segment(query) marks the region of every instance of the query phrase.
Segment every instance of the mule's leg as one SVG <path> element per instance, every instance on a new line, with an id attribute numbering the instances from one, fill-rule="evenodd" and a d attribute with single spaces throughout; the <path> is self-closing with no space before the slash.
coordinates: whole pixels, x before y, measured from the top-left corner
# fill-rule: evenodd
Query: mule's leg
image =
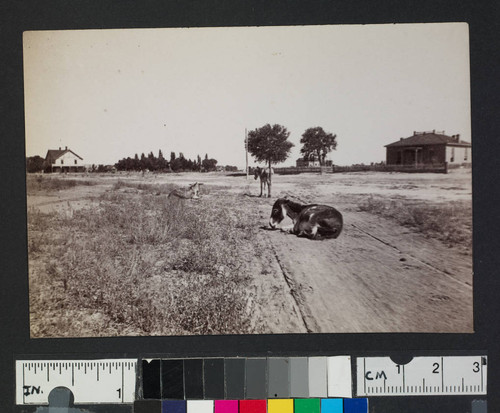
<path id="1" fill-rule="evenodd" d="M 293 234 L 294 232 L 294 226 L 293 224 L 291 225 L 280 227 L 280 231 Z"/>
<path id="2" fill-rule="evenodd" d="M 318 224 L 312 225 L 308 222 L 297 222 L 294 228 L 294 232 L 297 236 L 302 237 L 306 237 L 312 239 L 316 238 L 318 231 Z"/>
<path id="3" fill-rule="evenodd" d="M 262 197 L 263 193 L 263 183 L 261 179 L 260 182 L 260 193 L 259 197 Z"/>

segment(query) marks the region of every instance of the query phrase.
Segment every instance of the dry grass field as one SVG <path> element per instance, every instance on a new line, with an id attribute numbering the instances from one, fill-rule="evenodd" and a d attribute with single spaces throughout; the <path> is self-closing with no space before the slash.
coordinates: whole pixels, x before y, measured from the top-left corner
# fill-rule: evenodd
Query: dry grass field
<path id="1" fill-rule="evenodd" d="M 237 334 L 325 332 L 472 332 L 472 192 L 470 171 L 455 171 L 449 174 L 355 173 L 315 175 L 273 176 L 273 198 L 259 198 L 259 183 L 251 178 L 218 174 L 105 174 L 27 175 L 30 320 L 32 337 L 144 335 Z M 272 202 L 282 195 L 303 203 L 322 203 L 334 206 L 344 215 L 344 231 L 337 240 L 314 241 L 267 228 Z M 183 199 L 167 196 L 174 189 L 196 182 L 203 182 L 200 199 Z"/>

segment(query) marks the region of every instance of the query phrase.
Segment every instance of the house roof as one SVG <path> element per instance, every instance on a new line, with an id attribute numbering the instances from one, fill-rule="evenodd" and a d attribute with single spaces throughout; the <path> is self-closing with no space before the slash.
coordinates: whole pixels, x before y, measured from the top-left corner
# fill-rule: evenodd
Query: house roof
<path id="1" fill-rule="evenodd" d="M 384 146 L 387 147 L 398 147 L 415 146 L 432 145 L 441 144 L 453 146 L 457 146 L 470 147 L 471 143 L 464 141 L 460 140 L 458 135 L 448 136 L 443 133 L 429 132 L 414 132 L 414 135 L 407 138 L 402 138 L 397 141 Z"/>
<path id="2" fill-rule="evenodd" d="M 56 160 L 68 152 L 71 153 L 77 157 L 81 160 L 84 160 L 81 157 L 69 149 L 65 148 L 67 149 L 61 150 L 62 149 L 54 150 L 50 150 L 50 148 L 47 152 L 46 158 L 44 158 L 48 161 L 51 161 Z"/>

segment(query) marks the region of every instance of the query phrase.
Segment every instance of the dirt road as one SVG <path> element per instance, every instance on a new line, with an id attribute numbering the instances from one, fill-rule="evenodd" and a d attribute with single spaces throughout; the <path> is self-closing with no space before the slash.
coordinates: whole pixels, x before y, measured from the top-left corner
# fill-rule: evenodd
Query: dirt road
<path id="1" fill-rule="evenodd" d="M 272 250 L 289 291 L 299 309 L 305 330 L 313 332 L 472 332 L 472 261 L 471 257 L 411 229 L 397 225 L 393 221 L 367 213 L 355 211 L 349 203 L 339 203 L 338 195 L 302 185 L 278 185 L 278 196 L 287 195 L 302 203 L 323 203 L 336 206 L 343 214 L 345 226 L 342 235 L 336 240 L 316 241 L 302 238 L 280 231 L 262 231 Z M 265 226 L 271 209 L 272 201 L 262 201 L 259 210 Z M 461 192 L 457 190 L 456 197 L 463 196 Z"/>

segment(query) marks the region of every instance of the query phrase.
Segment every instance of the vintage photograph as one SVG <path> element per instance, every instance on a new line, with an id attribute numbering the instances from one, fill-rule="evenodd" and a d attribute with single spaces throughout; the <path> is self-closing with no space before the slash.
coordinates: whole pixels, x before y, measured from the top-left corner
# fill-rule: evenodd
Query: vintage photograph
<path id="1" fill-rule="evenodd" d="M 373 25 L 30 31 L 23 35 L 30 330 L 31 338 L 312 333 L 473 333 L 472 152 L 468 25 L 463 23 Z"/>

